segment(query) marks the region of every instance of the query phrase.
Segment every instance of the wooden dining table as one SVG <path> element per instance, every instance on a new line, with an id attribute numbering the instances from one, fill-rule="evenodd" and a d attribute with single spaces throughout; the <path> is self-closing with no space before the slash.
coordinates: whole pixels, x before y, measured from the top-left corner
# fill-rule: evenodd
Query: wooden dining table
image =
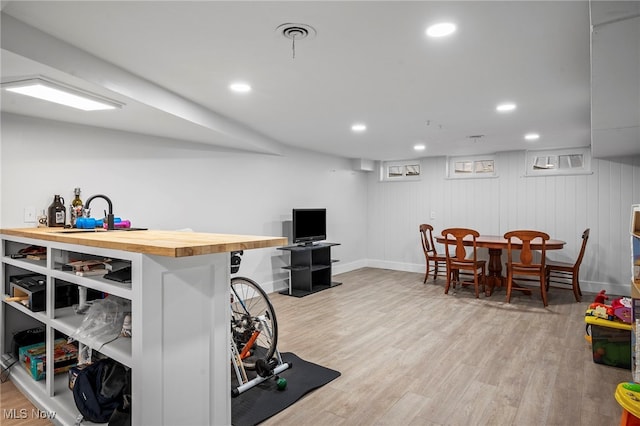
<path id="1" fill-rule="evenodd" d="M 496 287 L 503 287 L 506 279 L 502 274 L 502 263 L 501 258 L 503 249 L 507 249 L 508 241 L 503 236 L 493 235 L 480 235 L 476 240 L 476 246 L 488 249 L 489 255 L 487 284 L 485 291 L 486 296 L 490 296 Z M 562 249 L 566 243 L 560 240 L 550 239 L 546 241 L 546 250 L 555 250 Z M 534 250 L 541 250 L 542 247 L 540 238 L 532 239 L 531 248 Z M 467 236 L 463 241 L 464 246 L 473 246 L 473 241 L 471 236 Z M 445 243 L 446 238 L 441 235 L 436 237 L 436 241 L 442 244 Z M 522 245 L 517 243 L 515 239 L 511 246 L 515 249 L 521 249 Z M 455 239 L 449 238 L 449 244 L 455 244 Z"/>

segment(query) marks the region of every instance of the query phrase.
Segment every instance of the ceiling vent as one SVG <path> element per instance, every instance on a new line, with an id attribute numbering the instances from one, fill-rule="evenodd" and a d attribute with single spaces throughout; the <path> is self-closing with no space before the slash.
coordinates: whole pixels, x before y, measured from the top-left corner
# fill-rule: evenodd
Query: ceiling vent
<path id="1" fill-rule="evenodd" d="M 294 23 L 286 23 L 281 25 L 276 28 L 276 32 L 280 34 L 286 38 L 292 41 L 292 58 L 296 59 L 295 58 L 295 47 L 296 41 L 307 39 L 311 39 L 315 37 L 317 33 L 315 29 L 311 26 L 306 24 Z"/>

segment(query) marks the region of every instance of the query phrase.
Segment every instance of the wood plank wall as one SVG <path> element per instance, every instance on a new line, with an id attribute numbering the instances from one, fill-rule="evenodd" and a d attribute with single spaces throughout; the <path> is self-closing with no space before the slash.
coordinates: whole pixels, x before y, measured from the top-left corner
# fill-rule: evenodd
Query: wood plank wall
<path id="1" fill-rule="evenodd" d="M 587 291 L 598 291 L 605 288 L 609 294 L 627 294 L 631 271 L 629 225 L 631 204 L 640 203 L 640 156 L 617 159 L 592 159 L 592 174 L 566 176 L 524 177 L 525 151 L 514 151 L 495 155 L 496 178 L 480 179 L 445 179 L 446 159 L 442 157 L 421 159 L 422 180 L 415 182 L 379 182 L 377 173 L 371 173 L 368 183 L 368 265 L 415 272 L 423 270 L 424 260 L 420 247 L 418 228 L 419 223 L 431 223 L 438 232 L 447 227 L 461 226 L 474 228 L 485 234 L 503 234 L 512 229 L 538 229 L 567 242 L 564 250 L 551 253 L 552 258 L 573 262 L 580 248 L 581 235 L 585 228 L 592 228 L 581 272 L 581 285 Z M 435 219 L 430 219 L 430 212 L 435 212 Z"/>

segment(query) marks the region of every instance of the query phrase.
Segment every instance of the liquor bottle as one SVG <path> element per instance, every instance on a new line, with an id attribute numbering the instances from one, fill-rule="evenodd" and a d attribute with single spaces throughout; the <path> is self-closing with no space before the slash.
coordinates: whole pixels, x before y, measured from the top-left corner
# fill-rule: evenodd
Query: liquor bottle
<path id="1" fill-rule="evenodd" d="M 48 227 L 64 227 L 66 220 L 66 209 L 64 205 L 64 199 L 59 195 L 55 195 L 53 203 L 49 206 L 48 211 Z"/>
<path id="2" fill-rule="evenodd" d="M 41 228 L 42 227 L 47 227 L 47 219 L 48 221 L 47 215 L 45 211 L 45 209 L 42 209 L 40 214 L 37 217 L 37 227 Z"/>
<path id="3" fill-rule="evenodd" d="M 72 201 L 70 211 L 70 225 L 75 228 L 77 219 L 83 217 L 83 203 L 80 197 L 80 188 L 75 188 L 74 191 L 75 197 Z"/>

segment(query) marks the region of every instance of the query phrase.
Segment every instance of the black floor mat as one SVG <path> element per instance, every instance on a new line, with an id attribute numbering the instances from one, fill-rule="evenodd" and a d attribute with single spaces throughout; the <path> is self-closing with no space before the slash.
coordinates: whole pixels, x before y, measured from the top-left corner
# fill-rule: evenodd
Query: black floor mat
<path id="1" fill-rule="evenodd" d="M 232 411 L 232 424 L 236 426 L 255 425 L 269 418 L 293 404 L 307 393 L 330 382 L 341 375 L 341 373 L 304 360 L 291 353 L 280 353 L 284 362 L 292 363 L 292 367 L 278 374 L 288 381 L 285 390 L 278 390 L 275 380 L 271 378 L 248 390 L 237 397 L 231 399 Z"/>

